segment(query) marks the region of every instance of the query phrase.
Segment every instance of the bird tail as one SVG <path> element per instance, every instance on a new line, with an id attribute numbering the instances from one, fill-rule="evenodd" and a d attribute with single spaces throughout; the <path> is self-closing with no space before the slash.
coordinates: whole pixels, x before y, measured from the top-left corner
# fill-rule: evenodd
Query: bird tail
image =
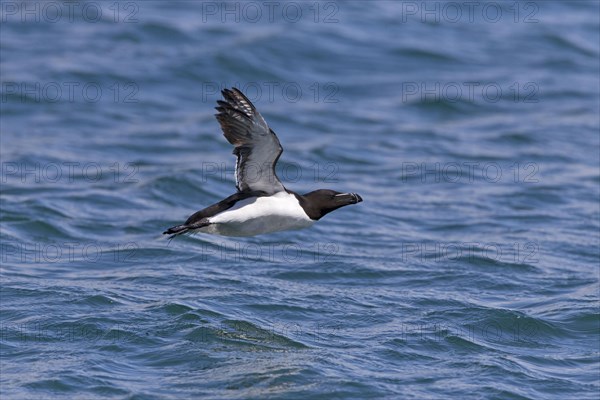
<path id="1" fill-rule="evenodd" d="M 190 229 L 189 225 L 184 224 L 183 225 L 179 225 L 168 228 L 165 232 L 164 230 L 163 234 L 173 235 L 175 236 L 183 234 L 189 231 Z"/>
<path id="2" fill-rule="evenodd" d="M 175 237 L 209 225 L 211 225 L 206 220 L 191 224 L 185 224 L 174 226 L 170 228 L 163 232 L 163 234 L 171 235 L 168 239 L 172 239 Z"/>

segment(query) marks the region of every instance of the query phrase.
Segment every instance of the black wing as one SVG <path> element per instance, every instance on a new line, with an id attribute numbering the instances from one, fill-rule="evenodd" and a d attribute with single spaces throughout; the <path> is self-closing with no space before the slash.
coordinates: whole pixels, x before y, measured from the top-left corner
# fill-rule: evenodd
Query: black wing
<path id="1" fill-rule="evenodd" d="M 268 126 L 264 119 L 247 97 L 236 88 L 222 90 L 222 94 L 225 101 L 217 100 L 219 113 L 215 115 L 220 124 L 226 139 L 235 146 L 233 153 L 237 156 L 236 169 L 236 184 L 238 191 L 260 191 L 269 195 L 286 190 L 275 174 L 275 165 L 283 150 L 276 135 Z"/>

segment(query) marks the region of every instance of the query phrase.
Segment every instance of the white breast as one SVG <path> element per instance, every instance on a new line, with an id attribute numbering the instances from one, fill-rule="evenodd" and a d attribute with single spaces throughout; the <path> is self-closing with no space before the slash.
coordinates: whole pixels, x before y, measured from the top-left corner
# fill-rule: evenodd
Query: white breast
<path id="1" fill-rule="evenodd" d="M 211 225 L 201 229 L 202 232 L 230 236 L 249 236 L 285 230 L 301 229 L 311 226 L 315 221 L 308 217 L 294 195 L 286 192 L 280 192 L 275 195 L 248 199 L 240 201 L 233 207 L 208 219 Z"/>

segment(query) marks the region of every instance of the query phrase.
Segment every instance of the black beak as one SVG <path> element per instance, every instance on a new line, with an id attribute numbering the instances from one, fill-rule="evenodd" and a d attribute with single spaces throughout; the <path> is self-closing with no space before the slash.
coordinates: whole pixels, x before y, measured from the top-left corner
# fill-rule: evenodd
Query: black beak
<path id="1" fill-rule="evenodd" d="M 347 204 L 355 204 L 363 201 L 362 197 L 359 195 L 355 193 L 343 193 L 335 195 L 335 198 L 336 202 L 339 202 Z"/>

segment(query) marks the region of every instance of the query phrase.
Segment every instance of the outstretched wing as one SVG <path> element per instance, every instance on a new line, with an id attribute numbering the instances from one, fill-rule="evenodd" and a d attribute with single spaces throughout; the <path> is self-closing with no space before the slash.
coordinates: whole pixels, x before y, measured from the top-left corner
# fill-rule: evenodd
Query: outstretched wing
<path id="1" fill-rule="evenodd" d="M 235 146 L 233 153 L 237 156 L 236 169 L 236 184 L 238 191 L 261 191 L 269 195 L 285 190 L 283 185 L 276 176 L 275 165 L 283 150 L 276 135 L 268 126 L 264 119 L 254 106 L 239 89 L 223 89 L 222 94 L 225 101 L 218 100 L 216 117 L 220 124 L 226 139 Z"/>

